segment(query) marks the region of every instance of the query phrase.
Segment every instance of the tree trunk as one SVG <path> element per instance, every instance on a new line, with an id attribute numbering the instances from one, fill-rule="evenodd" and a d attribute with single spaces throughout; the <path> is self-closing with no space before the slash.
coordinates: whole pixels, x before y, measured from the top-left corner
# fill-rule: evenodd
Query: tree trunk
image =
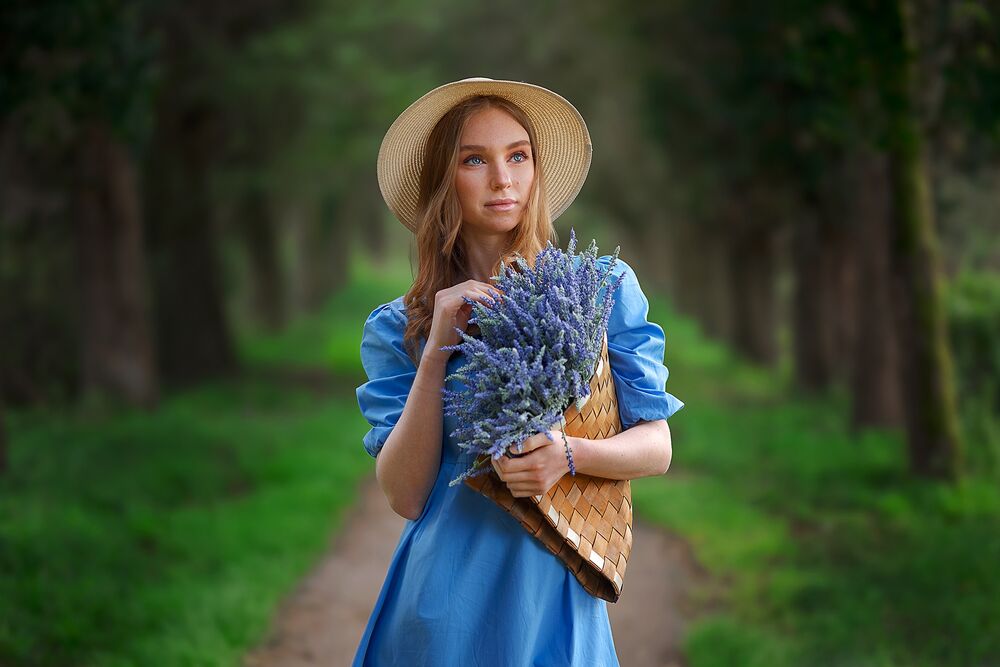
<path id="1" fill-rule="evenodd" d="M 675 286 L 671 296 L 679 311 L 697 320 L 701 325 L 706 335 L 718 341 L 731 339 L 733 306 L 731 302 L 731 282 L 726 245 L 719 241 L 720 230 L 712 233 L 703 228 L 704 221 L 685 221 L 675 226 L 670 247 L 672 282 Z"/>
<path id="2" fill-rule="evenodd" d="M 700 246 L 697 239 L 697 222 L 692 220 L 683 220 L 678 224 L 671 248 L 672 256 L 671 267 L 673 275 L 672 281 L 676 288 L 672 295 L 675 304 L 680 312 L 688 316 L 698 319 L 697 307 L 699 298 L 703 298 L 702 285 L 698 282 L 700 277 L 696 269 L 697 265 L 694 260 L 700 252 Z"/>
<path id="3" fill-rule="evenodd" d="M 834 211 L 835 218 L 824 225 L 825 235 L 829 249 L 827 261 L 830 267 L 828 278 L 831 284 L 828 290 L 830 301 L 828 310 L 833 336 L 833 358 L 831 364 L 833 381 L 848 383 L 855 344 L 860 331 L 857 318 L 856 291 L 859 267 L 854 241 L 856 221 L 846 215 L 845 211 L 839 209 Z"/>
<path id="4" fill-rule="evenodd" d="M 661 217 L 655 220 L 652 215 L 647 219 L 648 225 L 639 231 L 638 248 L 642 249 L 643 267 L 642 280 L 649 290 L 654 290 L 662 294 L 669 282 L 669 261 L 666 256 L 666 247 L 669 241 L 669 235 L 666 221 Z"/>
<path id="5" fill-rule="evenodd" d="M 316 261 L 316 248 L 320 242 L 319 203 L 308 199 L 288 203 L 282 214 L 283 223 L 288 225 L 291 238 L 291 249 L 294 257 L 290 264 L 289 280 L 290 286 L 290 314 L 294 317 L 311 312 L 314 307 L 314 294 L 321 279 L 324 263 Z"/>
<path id="6" fill-rule="evenodd" d="M 850 173 L 844 160 L 838 155 L 830 155 L 824 177 L 808 186 L 805 196 L 808 218 L 793 227 L 795 287 L 793 299 L 793 344 L 797 385 L 806 392 L 822 392 L 835 383 L 848 382 L 858 328 L 855 289 L 858 278 L 857 251 L 855 247 L 856 218 L 845 204 L 855 190 L 848 185 Z"/>
<path id="7" fill-rule="evenodd" d="M 693 293 L 693 298 L 700 301 L 697 308 L 702 322 L 708 335 L 720 341 L 731 340 L 734 335 L 734 315 L 735 311 L 732 272 L 733 268 L 730 264 L 728 246 L 725 241 L 721 242 L 706 230 L 698 230 L 699 246 L 700 250 L 697 256 L 690 258 L 692 262 L 700 262 L 698 269 L 700 279 L 688 287 Z"/>
<path id="8" fill-rule="evenodd" d="M 793 231 L 794 256 L 792 263 L 795 275 L 795 282 L 792 309 L 794 365 L 797 386 L 809 393 L 821 392 L 829 388 L 835 372 L 835 333 L 832 325 L 836 316 L 831 307 L 833 300 L 829 292 L 833 282 L 829 279 L 831 258 L 821 237 L 822 223 L 820 219 L 821 214 L 814 205 L 813 215 L 795 225 Z"/>
<path id="9" fill-rule="evenodd" d="M 384 217 L 385 206 L 375 178 L 361 177 L 356 181 L 343 198 L 339 200 L 340 205 L 332 204 L 326 212 L 329 217 L 324 223 L 331 234 L 327 247 L 331 273 L 330 288 L 325 296 L 344 287 L 350 281 L 350 265 L 352 246 L 360 231 L 364 234 L 379 234 L 379 243 L 386 245 Z M 385 260 L 385 246 L 380 254 L 375 257 Z"/>
<path id="10" fill-rule="evenodd" d="M 244 237 L 249 261 L 253 316 L 256 322 L 268 331 L 278 331 L 286 324 L 286 312 L 285 287 L 280 259 L 280 239 L 276 232 L 273 212 L 266 194 L 259 189 L 251 189 L 243 195 L 238 222 Z"/>
<path id="11" fill-rule="evenodd" d="M 341 206 L 339 197 L 332 192 L 326 194 L 314 209 L 315 213 L 300 221 L 299 252 L 302 259 L 299 267 L 301 304 L 306 312 L 315 312 L 325 301 L 332 292 L 337 281 L 337 268 L 334 260 L 332 247 L 337 241 L 338 218 Z"/>
<path id="12" fill-rule="evenodd" d="M 646 267 L 645 279 L 652 288 L 665 295 L 673 295 L 679 287 L 673 282 L 674 275 L 673 258 L 676 254 L 672 247 L 676 242 L 674 232 L 675 228 L 665 214 L 660 213 L 651 216 L 649 225 L 643 230 L 641 243 L 643 247 L 648 248 L 649 261 Z"/>
<path id="13" fill-rule="evenodd" d="M 388 251 L 387 226 L 381 197 L 377 192 L 376 188 L 378 207 L 370 219 L 366 219 L 363 224 L 359 224 L 362 244 L 367 253 L 376 263 L 381 264 L 386 261 Z M 400 223 L 393 218 L 396 225 Z"/>
<path id="14" fill-rule="evenodd" d="M 131 404 L 151 407 L 157 400 L 158 390 L 149 318 L 140 206 L 134 166 L 128 151 L 102 122 L 94 121 L 83 127 L 79 148 L 77 206 L 77 245 L 79 268 L 81 347 L 81 389 L 83 393 L 106 392 Z"/>
<path id="15" fill-rule="evenodd" d="M 213 111 L 207 108 L 184 104 L 172 96 L 167 84 L 160 103 L 156 129 L 149 152 L 147 199 L 151 254 L 154 266 L 155 308 L 161 370 L 165 379 L 175 384 L 187 384 L 235 372 L 236 361 L 231 334 L 225 314 L 217 251 L 217 233 L 208 191 L 210 153 L 216 140 L 211 129 Z"/>
<path id="16" fill-rule="evenodd" d="M 670 225 L 669 232 L 663 234 L 664 238 L 662 242 L 666 272 L 664 288 L 673 308 L 679 313 L 684 311 L 681 301 L 684 297 L 685 290 L 692 287 L 686 280 L 681 264 L 683 254 L 685 250 L 683 234 L 683 230 L 689 227 L 690 223 L 685 218 L 681 218 Z"/>
<path id="17" fill-rule="evenodd" d="M 887 167 L 883 157 L 876 154 L 864 154 L 851 159 L 851 187 L 856 205 L 851 214 L 857 223 L 855 228 L 859 275 L 855 290 L 856 320 L 859 324 L 859 334 L 855 340 L 851 375 L 852 425 L 856 428 L 871 426 L 903 426 L 899 378 L 899 352 L 893 320 L 890 293 L 889 250 L 889 212 Z"/>
<path id="18" fill-rule="evenodd" d="M 0 391 L 0 478 L 6 475 L 9 468 L 9 452 L 8 438 L 4 414 L 4 408 L 2 400 L 2 391 Z"/>
<path id="19" fill-rule="evenodd" d="M 729 258 L 733 312 L 731 343 L 738 353 L 750 361 L 764 365 L 772 365 L 777 362 L 775 280 L 775 256 L 772 233 L 765 229 L 759 229 L 753 232 L 747 231 L 734 237 L 729 248 Z"/>
<path id="20" fill-rule="evenodd" d="M 901 379 L 903 388 L 910 462 L 915 474 L 940 478 L 955 478 L 960 471 L 961 451 L 955 395 L 952 359 L 947 337 L 931 197 L 923 133 L 914 104 L 916 83 L 911 8 L 906 0 L 893 3 L 888 35 L 896 40 L 894 52 L 883 63 L 883 91 L 887 114 L 888 152 L 892 203 L 890 250 L 892 269 L 895 275 L 894 296 L 901 347 Z"/>

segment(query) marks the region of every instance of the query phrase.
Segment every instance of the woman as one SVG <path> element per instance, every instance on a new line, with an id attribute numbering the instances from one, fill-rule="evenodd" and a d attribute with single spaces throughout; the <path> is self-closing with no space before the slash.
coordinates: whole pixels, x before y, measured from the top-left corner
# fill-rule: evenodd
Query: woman
<path id="1" fill-rule="evenodd" d="M 514 251 L 529 259 L 556 237 L 552 223 L 577 196 L 590 166 L 591 146 L 585 123 L 573 106 L 555 93 L 530 84 L 477 78 L 437 87 L 408 107 L 387 132 L 378 156 L 379 185 L 390 209 L 416 236 L 419 267 L 408 294 L 373 310 L 365 324 L 360 355 L 369 380 L 356 390 L 360 408 L 372 427 L 363 440 L 366 449 L 376 460 L 376 477 L 393 510 L 408 519 L 354 659 L 354 665 L 618 665 L 605 601 L 587 593 L 570 571 L 509 514 L 467 486 L 447 484 L 471 463 L 450 435 L 456 424 L 442 413 L 442 387 L 462 358 L 440 348 L 460 342 L 455 327 L 466 331 L 472 308 L 464 298 L 485 302 L 502 258 L 509 261 Z M 647 320 L 648 303 L 631 268 L 619 259 L 614 273 L 625 273 L 608 324 L 608 350 L 624 431 L 606 441 L 569 438 L 576 472 L 613 479 L 632 479 L 666 472 L 672 447 L 666 419 L 684 405 L 664 390 L 668 370 L 663 366 L 663 329 Z M 494 460 L 494 469 L 516 498 L 544 493 L 569 470 L 561 435 L 550 441 L 543 432 L 523 441 L 521 457 Z M 611 257 L 598 259 L 605 269 Z"/>

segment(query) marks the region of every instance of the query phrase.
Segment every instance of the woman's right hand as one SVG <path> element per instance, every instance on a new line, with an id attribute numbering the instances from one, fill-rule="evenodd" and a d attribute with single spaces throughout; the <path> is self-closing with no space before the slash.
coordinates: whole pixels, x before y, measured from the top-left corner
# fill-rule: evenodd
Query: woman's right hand
<path id="1" fill-rule="evenodd" d="M 465 331 L 472 313 L 473 305 L 465 302 L 464 298 L 490 305 L 493 297 L 491 292 L 500 295 L 500 291 L 494 285 L 474 280 L 468 280 L 454 286 L 438 291 L 435 295 L 434 310 L 429 334 L 422 357 L 433 355 L 445 362 L 452 354 L 451 350 L 440 350 L 441 347 L 456 345 L 462 340 L 454 328 Z"/>

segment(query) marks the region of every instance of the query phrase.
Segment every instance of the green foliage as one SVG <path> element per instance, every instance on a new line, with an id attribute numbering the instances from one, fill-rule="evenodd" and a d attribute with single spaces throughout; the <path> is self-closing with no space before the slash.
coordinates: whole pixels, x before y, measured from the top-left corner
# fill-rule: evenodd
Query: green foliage
<path id="1" fill-rule="evenodd" d="M 28 665 L 120 665 L 232 664 L 266 627 L 275 602 L 303 573 L 341 519 L 343 508 L 353 500 L 353 483 L 371 467 L 356 447 L 364 430 L 350 396 L 332 400 L 285 387 L 246 381 L 211 386 L 169 399 L 156 413 L 118 412 L 106 416 L 35 414 L 11 414 L 11 472 L 0 488 L 0 619 L 0 663 Z"/>
<path id="2" fill-rule="evenodd" d="M 1000 491 L 993 480 L 976 473 L 954 486 L 911 479 L 900 432 L 872 430 L 851 435 L 846 397 L 797 398 L 776 378 L 733 361 L 724 349 L 699 337 L 696 330 L 654 300 L 651 318 L 661 323 L 667 334 L 667 363 L 671 370 L 670 389 L 688 405 L 671 423 L 675 450 L 671 469 L 665 476 L 632 481 L 636 511 L 687 538 L 711 578 L 695 598 L 707 611 L 689 632 L 685 647 L 691 665 L 847 666 L 851 665 L 924 666 L 987 664 L 1000 660 L 1000 638 L 981 630 L 1000 617 L 1000 581 L 991 573 L 1000 556 Z"/>
<path id="3" fill-rule="evenodd" d="M 959 379 L 959 389 L 963 397 L 969 397 L 984 391 L 997 390 L 1000 386 L 1000 325 L 1000 276 L 984 272 L 962 272 L 949 286 L 948 302 L 950 333 Z M 1000 411 L 1000 394 L 995 405 Z"/>
<path id="4" fill-rule="evenodd" d="M 758 628 L 750 627 L 721 613 L 697 625 L 690 633 L 685 643 L 687 653 L 690 663 L 702 667 L 730 667 L 734 665 L 749 667 L 771 667 L 789 664 L 788 649 L 780 636 L 770 635 Z"/>
<path id="5" fill-rule="evenodd" d="M 905 53 L 900 38 L 899 3 L 837 0 L 820 4 L 806 0 L 789 0 L 777 3 L 743 3 L 726 0 L 643 3 L 624 14 L 636 36 L 645 132 L 676 167 L 671 173 L 670 197 L 682 202 L 682 218 L 694 217 L 701 226 L 717 225 L 720 235 L 733 233 L 731 227 L 756 222 L 759 228 L 800 223 L 832 186 L 836 204 L 826 204 L 831 220 L 849 221 L 836 206 L 857 196 L 838 183 L 838 161 L 867 147 L 882 152 L 894 133 L 890 116 L 908 104 L 907 82 L 897 75 Z M 1000 146 L 1000 56 L 1000 13 L 995 2 L 970 0 L 956 3 L 912 3 L 918 41 L 913 54 L 918 66 L 919 123 L 934 146 L 935 167 L 952 161 L 968 172 L 995 162 Z M 794 209 L 776 217 L 770 208 L 761 213 L 740 205 L 765 193 L 784 196 Z M 730 210 L 739 207 L 735 222 Z"/>
<path id="6" fill-rule="evenodd" d="M 135 140 L 148 132 L 158 43 L 154 36 L 143 32 L 142 22 L 152 0 L 129 1 L 119 0 L 64 0 L 57 2 L 12 2 L 0 14 L 0 31 L 6 36 L 0 58 L 0 118 L 19 111 L 29 134 L 36 133 L 42 141 L 58 141 L 67 128 L 82 120 L 101 119 Z"/>
<path id="7" fill-rule="evenodd" d="M 231 665 L 261 639 L 279 600 L 303 575 L 344 519 L 344 511 L 355 499 L 355 484 L 373 469 L 359 442 L 367 426 L 358 412 L 352 387 L 361 371 L 356 346 L 330 355 L 330 343 L 358 336 L 369 310 L 394 291 L 391 277 L 365 288 L 356 284 L 319 315 L 283 340 L 243 338 L 251 355 L 249 376 L 168 397 L 155 413 L 127 410 L 17 411 L 9 414 L 10 472 L 0 480 L 0 663 L 30 666 Z M 276 379 L 267 369 L 283 363 L 282 352 L 291 355 L 285 366 L 323 361 L 340 371 L 323 395 Z M 297 344 L 318 346 L 315 358 L 296 350 Z M 357 266 L 355 277 L 375 275 L 373 267 Z"/>
<path id="8" fill-rule="evenodd" d="M 425 49 L 415 52 L 423 39 L 431 39 L 435 12 L 431 7 L 403 2 L 380 3 L 378 8 L 335 0 L 313 2 L 304 20 L 289 21 L 260 32 L 239 49 L 221 54 L 223 61 L 209 93 L 231 119 L 228 138 L 229 160 L 220 174 L 223 192 L 259 183 L 281 197 L 295 196 L 316 201 L 330 193 L 342 200 L 369 186 L 381 136 L 399 110 L 436 83 L 436 76 L 419 63 L 428 55 Z"/>
<path id="9" fill-rule="evenodd" d="M 962 273 L 949 285 L 947 299 L 950 337 L 954 353 L 959 397 L 967 454 L 966 468 L 980 475 L 991 475 L 1000 481 L 1000 335 L 1000 277 L 992 273 L 967 271 Z"/>
<path id="10" fill-rule="evenodd" d="M 952 53 L 945 67 L 945 78 L 949 90 L 944 100 L 942 114 L 955 124 L 967 125 L 978 135 L 990 140 L 982 143 L 976 142 L 971 148 L 976 159 L 995 158 L 1000 144 L 1000 116 L 995 112 L 1000 106 L 1000 12 L 995 2 L 987 0 L 967 0 L 953 4 L 946 3 L 948 24 L 946 30 L 952 37 L 950 45 Z"/>
<path id="11" fill-rule="evenodd" d="M 78 379 L 78 359 L 76 293 L 73 288 L 76 280 L 74 248 L 64 242 L 71 227 L 38 216 L 15 222 L 0 218 L 0 395 L 10 401 L 39 403 L 63 402 L 71 398 Z"/>
<path id="12" fill-rule="evenodd" d="M 240 43 L 209 44 L 211 75 L 194 81 L 196 101 L 220 106 L 226 119 L 226 162 L 212 176 L 218 201 L 257 185 L 304 212 L 321 200 L 345 201 L 371 187 L 378 138 L 401 108 L 437 83 L 473 74 L 534 80 L 567 94 L 588 118 L 598 146 L 588 196 L 596 214 L 614 211 L 614 194 L 632 200 L 637 182 L 653 182 L 655 205 L 689 197 L 676 219 L 709 220 L 761 184 L 798 195 L 826 179 L 843 149 L 875 141 L 884 124 L 873 77 L 887 40 L 878 3 L 647 3 L 619 13 L 588 2 L 570 16 L 543 5 L 524 6 L 516 26 L 498 11 L 442 2 L 368 5 L 322 0 L 305 20 L 283 22 Z M 364 429 L 350 390 L 360 373 L 357 354 L 364 315 L 406 289 L 406 266 L 368 267 L 322 311 L 273 338 L 242 332 L 238 344 L 256 379 L 214 385 L 169 398 L 157 413 L 52 410 L 9 414 L 11 474 L 0 480 L 0 663 L 33 665 L 230 664 L 258 637 L 280 596 L 301 575 L 352 498 L 352 484 L 372 466 L 358 444 Z M 691 665 L 954 665 L 1000 663 L 1000 640 L 987 629 L 1000 617 L 1000 584 L 992 570 L 1000 555 L 997 283 L 994 277 L 968 274 L 954 283 L 949 301 L 970 476 L 953 488 L 909 479 L 900 433 L 849 433 L 844 397 L 803 401 L 765 371 L 745 365 L 658 303 L 652 316 L 666 328 L 670 389 L 688 403 L 673 421 L 675 462 L 668 476 L 634 482 L 637 510 L 688 538 L 715 580 L 705 603 L 720 592 L 726 608 L 695 625 L 686 644 Z M 66 197 L 71 161 L 64 152 L 81 118 L 102 117 L 136 144 L 147 131 L 160 56 L 157 38 L 143 22 L 160 3 L 85 2 L 15 3 L 1 13 L 0 116 L 17 115 L 19 140 L 52 156 L 59 169 L 17 167 L 61 184 L 43 192 L 47 211 Z M 76 373 L 70 224 L 44 225 L 28 218 L 0 225 L 0 323 L 5 390 L 17 375 L 46 381 L 23 390 L 33 401 L 70 394 Z M 944 66 L 940 114 L 941 144 L 972 164 L 994 158 L 998 129 L 997 14 L 991 4 L 971 0 L 923 16 L 935 50 L 920 55 Z M 288 388 L 268 373 L 293 367 L 334 370 L 334 397 Z M 632 93 L 645 100 L 648 126 L 633 136 L 605 101 L 627 104 Z M 669 189 L 644 173 L 650 138 L 673 163 Z M 620 180 L 599 180 L 602 158 Z M 481 31 L 502 17 L 504 36 Z M 759 213 L 739 211 L 737 219 L 760 224 Z M 552 24 L 546 39 L 533 39 L 534 27 Z M 178 5 L 178 19 L 198 14 Z"/>
<path id="13" fill-rule="evenodd" d="M 261 335 L 248 330 L 239 333 L 238 342 L 241 356 L 254 364 L 268 366 L 322 368 L 352 377 L 363 374 L 359 354 L 363 323 L 368 314 L 378 305 L 391 301 L 405 292 L 411 281 L 408 267 L 397 262 L 388 266 L 376 265 L 362 255 L 356 254 L 352 257 L 351 283 L 327 301 L 317 314 L 292 323 L 278 335 Z M 347 318 L 346 313 L 357 314 L 357 320 Z"/>

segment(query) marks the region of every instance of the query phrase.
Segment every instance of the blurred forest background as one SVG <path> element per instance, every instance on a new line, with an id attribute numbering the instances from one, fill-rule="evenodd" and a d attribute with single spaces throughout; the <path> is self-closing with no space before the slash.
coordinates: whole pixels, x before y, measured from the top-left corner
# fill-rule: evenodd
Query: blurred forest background
<path id="1" fill-rule="evenodd" d="M 633 264 L 667 337 L 668 388 L 689 405 L 671 421 L 675 450 L 670 474 L 635 483 L 636 510 L 684 537 L 709 574 L 684 650 L 690 665 L 1000 665 L 1000 184 L 1000 4 L 993 0 L 821 0 L 526 3 L 514 7 L 439 0 L 367 4 L 328 0 L 135 0 L 11 1 L 0 14 L 0 665 L 231 664 L 259 638 L 276 603 L 319 553 L 354 498 L 354 484 L 374 469 L 359 440 L 366 429 L 352 391 L 363 379 L 357 347 L 367 313 L 407 289 L 412 258 L 407 231 L 386 211 L 374 176 L 378 144 L 397 113 L 440 83 L 471 76 L 523 80 L 549 87 L 574 103 L 588 122 L 594 143 L 593 166 L 582 194 L 557 224 L 564 246 L 569 229 Z"/>

